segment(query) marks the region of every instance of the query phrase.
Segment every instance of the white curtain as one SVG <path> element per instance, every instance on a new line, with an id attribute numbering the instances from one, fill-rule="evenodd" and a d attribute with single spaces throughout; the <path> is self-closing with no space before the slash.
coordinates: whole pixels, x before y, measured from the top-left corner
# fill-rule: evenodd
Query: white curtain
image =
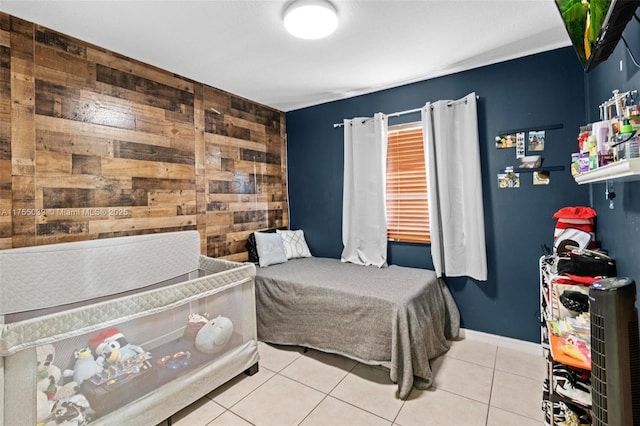
<path id="1" fill-rule="evenodd" d="M 431 249 L 433 261 L 437 276 L 468 276 L 481 281 L 487 281 L 487 266 L 480 161 L 476 97 L 474 92 L 457 101 L 441 101 L 426 104 L 422 111 L 422 117 L 427 173 L 432 244 Z"/>
<path id="2" fill-rule="evenodd" d="M 385 189 L 386 184 L 387 121 L 383 114 L 378 113 L 372 118 L 356 118 L 344 121 L 344 179 L 343 202 L 343 225 L 342 234 L 344 248 L 340 259 L 344 262 L 382 267 L 387 266 L 387 237 Z"/>

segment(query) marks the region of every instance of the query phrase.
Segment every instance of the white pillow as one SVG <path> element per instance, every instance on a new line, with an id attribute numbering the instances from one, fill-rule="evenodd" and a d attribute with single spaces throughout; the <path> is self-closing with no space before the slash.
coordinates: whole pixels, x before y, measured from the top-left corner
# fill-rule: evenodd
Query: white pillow
<path id="1" fill-rule="evenodd" d="M 266 267 L 275 264 L 283 263 L 288 260 L 286 254 L 282 238 L 277 233 L 269 233 L 255 232 L 254 234 L 256 242 L 256 247 L 258 254 L 260 267 Z"/>
<path id="2" fill-rule="evenodd" d="M 289 230 L 276 230 L 277 234 L 282 238 L 287 259 L 297 258 L 312 257 L 304 236 L 303 230 L 297 230 L 293 231 Z"/>

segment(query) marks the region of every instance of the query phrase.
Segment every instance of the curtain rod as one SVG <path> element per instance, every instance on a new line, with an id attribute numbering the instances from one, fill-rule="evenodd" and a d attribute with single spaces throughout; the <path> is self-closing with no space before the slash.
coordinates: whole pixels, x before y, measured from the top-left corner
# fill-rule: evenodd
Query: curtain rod
<path id="1" fill-rule="evenodd" d="M 388 117 L 395 117 L 407 114 L 418 112 L 422 110 L 422 108 L 414 108 L 416 109 L 411 109 L 403 111 L 395 112 L 387 114 L 384 114 Z M 449 101 L 446 106 L 451 106 L 456 103 L 464 101 L 465 103 L 467 102 L 466 98 L 456 101 Z M 335 128 L 344 126 L 344 123 L 334 123 L 333 126 Z M 480 99 L 478 95 L 476 95 L 476 99 Z"/>

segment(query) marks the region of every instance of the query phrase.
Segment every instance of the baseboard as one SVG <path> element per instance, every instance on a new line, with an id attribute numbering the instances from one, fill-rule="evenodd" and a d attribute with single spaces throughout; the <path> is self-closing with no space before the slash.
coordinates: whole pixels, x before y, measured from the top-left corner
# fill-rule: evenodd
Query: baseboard
<path id="1" fill-rule="evenodd" d="M 498 346 L 536 355 L 542 355 L 542 349 L 541 345 L 532 342 L 486 333 L 468 329 L 461 328 L 459 335 L 460 339 L 465 339 L 484 342 Z"/>

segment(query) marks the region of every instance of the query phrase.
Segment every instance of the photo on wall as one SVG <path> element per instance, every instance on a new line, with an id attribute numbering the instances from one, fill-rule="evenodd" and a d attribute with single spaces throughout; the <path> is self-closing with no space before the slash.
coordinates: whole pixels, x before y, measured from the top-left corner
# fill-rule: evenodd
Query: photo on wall
<path id="1" fill-rule="evenodd" d="M 516 158 L 523 158 L 525 155 L 525 134 L 524 132 L 520 132 L 516 134 Z"/>
<path id="2" fill-rule="evenodd" d="M 534 172 L 533 173 L 533 185 L 548 185 L 550 182 L 550 173 L 547 171 L 536 171 Z"/>
<path id="3" fill-rule="evenodd" d="M 545 131 L 529 131 L 528 136 L 529 143 L 528 144 L 528 151 L 543 151 L 545 143 Z"/>
<path id="4" fill-rule="evenodd" d="M 509 188 L 520 188 L 520 174 L 512 171 L 506 171 L 506 173 L 500 173 L 496 176 L 498 176 L 498 187 L 502 189 Z"/>
<path id="5" fill-rule="evenodd" d="M 505 149 L 512 148 L 516 147 L 516 140 L 517 138 L 516 134 L 506 134 L 504 135 L 496 136 L 495 141 L 496 139 L 496 148 L 501 149 Z"/>

